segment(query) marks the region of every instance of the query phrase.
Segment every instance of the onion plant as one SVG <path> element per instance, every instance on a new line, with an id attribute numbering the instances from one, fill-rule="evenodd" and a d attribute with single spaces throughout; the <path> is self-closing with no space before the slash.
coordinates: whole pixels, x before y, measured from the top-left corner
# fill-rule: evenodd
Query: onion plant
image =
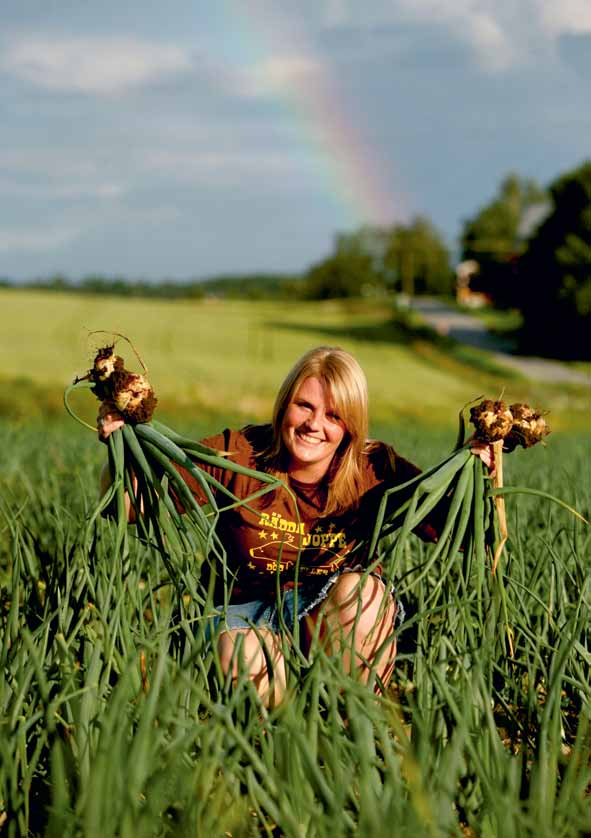
<path id="1" fill-rule="evenodd" d="M 508 503 L 506 539 L 495 568 L 495 555 L 503 538 L 498 518 L 499 500 L 516 487 L 497 487 L 461 437 L 450 456 L 403 489 L 387 494 L 367 550 L 394 580 L 408 616 L 399 630 L 399 650 L 393 688 L 379 695 L 345 673 L 339 656 L 328 657 L 319 644 L 309 660 L 287 642 L 288 697 L 279 707 L 265 711 L 244 671 L 233 686 L 224 679 L 206 625 L 213 603 L 199 571 L 206 561 L 223 573 L 225 554 L 216 533 L 221 507 L 236 503 L 195 466 L 210 504 L 197 509 L 183 493 L 186 515 L 179 516 L 170 494 L 184 492 L 168 465 L 177 462 L 191 468 L 202 458 L 221 457 L 149 418 L 115 434 L 109 450 L 115 482 L 110 495 L 95 503 L 96 456 L 80 464 L 77 482 L 40 449 L 35 476 L 14 468 L 0 492 L 0 835 L 12 836 L 264 835 L 317 836 L 388 834 L 438 836 L 580 836 L 591 824 L 591 618 L 590 527 L 563 508 L 523 496 Z M 581 458 L 561 455 L 548 445 L 550 467 L 540 470 L 537 458 L 518 450 L 510 469 L 543 494 L 562 494 L 586 513 L 590 500 L 589 474 Z M 436 545 L 423 544 L 409 534 L 443 500 L 448 516 Z M 122 519 L 125 490 L 142 516 L 132 531 Z M 21 457 L 34 443 L 31 436 L 13 456 Z M 116 517 L 101 516 L 109 503 Z"/>

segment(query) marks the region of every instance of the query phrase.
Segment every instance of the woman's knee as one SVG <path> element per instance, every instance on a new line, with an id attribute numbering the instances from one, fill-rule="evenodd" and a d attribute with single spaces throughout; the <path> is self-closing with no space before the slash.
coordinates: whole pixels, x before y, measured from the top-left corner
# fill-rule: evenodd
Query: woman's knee
<path id="1" fill-rule="evenodd" d="M 226 674 L 231 671 L 234 677 L 238 672 L 239 661 L 244 666 L 249 666 L 252 659 L 257 653 L 253 640 L 253 636 L 260 651 L 260 646 L 254 632 L 250 629 L 233 629 L 220 632 L 218 639 L 218 652 L 222 671 Z"/>
<path id="2" fill-rule="evenodd" d="M 342 573 L 333 585 L 327 599 L 327 611 L 337 609 L 341 625 L 354 621 L 358 630 L 367 632 L 378 624 L 385 623 L 392 625 L 396 610 L 394 600 L 382 580 L 375 576 L 352 572 Z"/>
<path id="3" fill-rule="evenodd" d="M 393 597 L 384 583 L 378 577 L 354 572 L 346 572 L 336 580 L 320 610 L 313 619 L 320 619 L 319 638 L 330 653 L 342 651 L 344 668 L 349 671 L 356 670 L 362 681 L 367 682 L 373 673 L 379 676 L 381 685 L 386 685 L 392 674 L 396 651 L 396 639 L 394 631 L 394 620 L 396 613 L 396 605 Z"/>
<path id="4" fill-rule="evenodd" d="M 226 674 L 231 671 L 233 678 L 237 676 L 239 667 L 242 667 L 255 677 L 267 670 L 267 658 L 276 659 L 278 651 L 276 639 L 272 632 L 266 630 L 242 629 L 232 629 L 221 632 L 218 639 L 218 652 L 222 671 Z"/>
<path id="5" fill-rule="evenodd" d="M 218 639 L 218 650 L 221 667 L 225 676 L 230 675 L 233 683 L 237 682 L 242 675 L 246 675 L 247 679 L 254 685 L 265 706 L 277 706 L 283 698 L 286 686 L 285 664 L 280 638 L 270 630 L 236 629 L 221 632 Z"/>

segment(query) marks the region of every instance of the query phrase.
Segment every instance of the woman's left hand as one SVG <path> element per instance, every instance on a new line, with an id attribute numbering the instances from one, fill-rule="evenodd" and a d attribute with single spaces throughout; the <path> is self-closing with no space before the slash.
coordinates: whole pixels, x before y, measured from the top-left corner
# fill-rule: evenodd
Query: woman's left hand
<path id="1" fill-rule="evenodd" d="M 487 467 L 491 476 L 494 476 L 495 466 L 495 462 L 494 449 L 491 443 L 482 442 L 473 439 L 471 442 L 470 449 L 471 453 L 480 458 Z"/>

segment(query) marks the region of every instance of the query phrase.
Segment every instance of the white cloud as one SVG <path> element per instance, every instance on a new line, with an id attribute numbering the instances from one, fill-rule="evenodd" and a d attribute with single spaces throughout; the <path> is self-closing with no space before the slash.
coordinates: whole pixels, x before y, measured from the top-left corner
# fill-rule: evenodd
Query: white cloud
<path id="1" fill-rule="evenodd" d="M 45 36 L 17 38 L 6 46 L 1 62 L 3 68 L 22 80 L 46 89 L 107 95 L 121 92 L 191 68 L 191 61 L 188 52 L 181 47 L 147 42 L 131 38 L 100 38 L 96 37 L 52 38 Z"/>
<path id="2" fill-rule="evenodd" d="M 0 252 L 19 251 L 23 252 L 53 250 L 62 246 L 78 236 L 80 228 L 68 227 L 62 228 L 41 228 L 13 230 L 0 230 Z"/>
<path id="3" fill-rule="evenodd" d="M 95 198 L 107 200 L 120 197 L 126 190 L 127 173 L 121 165 L 118 172 L 111 166 L 108 172 L 99 160 L 93 160 L 86 148 L 56 148 L 52 149 L 22 148 L 0 150 L 0 191 L 6 195 L 39 199 L 74 200 L 82 198 Z"/>
<path id="4" fill-rule="evenodd" d="M 492 72 L 502 71 L 520 63 L 540 60 L 540 55 L 554 56 L 557 38 L 564 34 L 582 34 L 591 32 L 591 0 L 375 0 L 369 5 L 359 4 L 357 0 L 324 0 L 324 24 L 327 28 L 354 27 L 359 29 L 404 23 L 414 23 L 418 25 L 437 25 L 446 29 L 450 39 L 467 43 L 472 49 L 476 58 L 483 68 Z"/>
<path id="5" fill-rule="evenodd" d="M 306 85 L 313 85 L 324 72 L 319 61 L 307 55 L 299 54 L 268 58 L 236 74 L 234 81 L 235 86 L 238 92 L 245 96 L 278 95 Z"/>
<path id="6" fill-rule="evenodd" d="M 515 48 L 493 17 L 485 13 L 479 13 L 466 18 L 466 35 L 474 50 L 479 57 L 481 64 L 486 68 L 492 71 L 501 71 L 508 68 L 515 62 L 517 57 Z"/>
<path id="7" fill-rule="evenodd" d="M 524 44 L 520 36 L 520 12 L 516 13 L 514 0 L 398 0 L 397 6 L 403 20 L 416 22 L 420 24 L 437 24 L 447 29 L 450 37 L 462 41 L 470 46 L 479 64 L 486 70 L 493 72 L 503 71 L 525 59 Z M 520 0 L 522 10 L 531 0 Z"/>
<path id="8" fill-rule="evenodd" d="M 338 26 L 346 24 L 348 19 L 347 4 L 347 0 L 326 0 L 324 12 L 323 16 L 325 25 L 329 27 Z"/>
<path id="9" fill-rule="evenodd" d="M 591 33 L 591 2 L 586 0 L 542 0 L 537 0 L 537 4 L 542 23 L 547 32 L 552 35 L 571 34 L 580 34 Z"/>
<path id="10" fill-rule="evenodd" d="M 156 150 L 142 154 L 142 163 L 146 171 L 159 173 L 186 182 L 208 183 L 215 185 L 240 182 L 243 178 L 253 177 L 257 178 L 280 175 L 285 176 L 302 174 L 304 164 L 300 157 L 258 147 L 239 150 L 231 149 L 185 151 L 175 150 Z"/>
<path id="11" fill-rule="evenodd" d="M 75 201 L 83 199 L 95 199 L 107 201 L 116 199 L 125 194 L 126 190 L 123 186 L 115 183 L 64 183 L 56 178 L 45 180 L 38 180 L 34 182 L 24 181 L 13 178 L 8 179 L 0 176 L 0 192 L 5 196 L 48 201 L 54 200 L 61 201 Z"/>
<path id="12" fill-rule="evenodd" d="M 45 176 L 50 172 L 56 176 L 72 178 L 82 178 L 94 176 L 98 171 L 97 163 L 89 157 L 87 149 L 84 154 L 75 152 L 71 149 L 57 148 L 7 148 L 0 150 L 0 173 L 3 169 L 8 173 L 24 173 Z"/>

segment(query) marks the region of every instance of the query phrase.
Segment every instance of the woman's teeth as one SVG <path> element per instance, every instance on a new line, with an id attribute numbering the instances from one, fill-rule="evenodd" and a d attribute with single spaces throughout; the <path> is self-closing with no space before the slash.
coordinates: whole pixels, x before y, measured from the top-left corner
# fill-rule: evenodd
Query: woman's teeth
<path id="1" fill-rule="evenodd" d="M 300 439 L 306 443 L 315 445 L 319 444 L 323 441 L 316 437 L 314 437 L 304 433 L 299 433 L 298 435 Z"/>

